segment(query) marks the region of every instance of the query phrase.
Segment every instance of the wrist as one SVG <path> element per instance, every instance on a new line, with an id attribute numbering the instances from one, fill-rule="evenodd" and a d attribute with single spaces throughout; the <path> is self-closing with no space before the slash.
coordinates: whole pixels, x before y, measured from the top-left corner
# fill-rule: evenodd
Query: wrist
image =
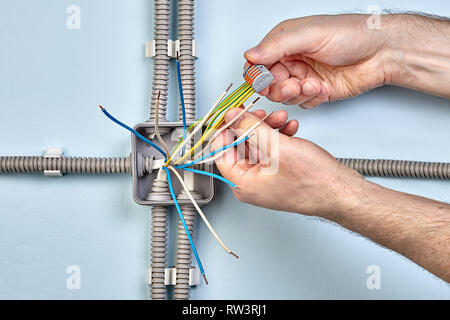
<path id="1" fill-rule="evenodd" d="M 382 28 L 388 35 L 387 40 L 382 50 L 383 64 L 385 71 L 385 84 L 391 84 L 406 87 L 436 95 L 449 97 L 448 85 L 446 89 L 444 85 L 450 83 L 450 46 L 447 35 L 450 31 L 450 22 L 416 15 L 404 14 L 386 15 L 382 16 Z"/>
<path id="2" fill-rule="evenodd" d="M 319 202 L 322 204 L 321 208 L 316 215 L 321 217 L 341 224 L 363 207 L 364 207 L 367 201 L 367 195 L 371 193 L 371 189 L 376 185 L 368 181 L 359 173 L 338 163 L 338 169 L 334 179 L 331 180 L 329 184 L 329 190 L 323 192 L 325 197 Z"/>

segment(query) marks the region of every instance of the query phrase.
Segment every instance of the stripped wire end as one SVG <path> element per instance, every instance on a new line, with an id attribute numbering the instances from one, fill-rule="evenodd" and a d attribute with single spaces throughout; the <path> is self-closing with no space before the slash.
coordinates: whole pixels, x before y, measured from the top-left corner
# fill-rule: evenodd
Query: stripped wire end
<path id="1" fill-rule="evenodd" d="M 260 99 L 260 96 L 259 96 L 251 103 L 254 104 Z"/>
<path id="2" fill-rule="evenodd" d="M 208 285 L 208 281 L 205 274 L 203 272 L 202 276 L 204 280 L 206 285 Z"/>
<path id="3" fill-rule="evenodd" d="M 230 254 L 236 258 L 239 259 L 239 256 L 234 253 L 231 251 L 228 253 Z"/>
<path id="4" fill-rule="evenodd" d="M 160 98 L 161 91 L 158 91 L 157 101 L 158 100 L 159 102 Z"/>
<path id="5" fill-rule="evenodd" d="M 250 129 L 249 134 L 252 133 L 254 129 L 255 129 L 264 122 L 267 118 L 273 114 L 273 111 L 272 111 L 269 113 L 261 119 L 258 122 L 254 128 L 252 128 L 253 130 L 251 130 Z"/>
<path id="6" fill-rule="evenodd" d="M 99 107 L 103 112 L 104 108 L 100 105 L 99 106 Z"/>
<path id="7" fill-rule="evenodd" d="M 232 86 L 233 84 L 234 83 L 230 83 L 228 87 L 225 91 L 226 92 L 228 92 Z"/>

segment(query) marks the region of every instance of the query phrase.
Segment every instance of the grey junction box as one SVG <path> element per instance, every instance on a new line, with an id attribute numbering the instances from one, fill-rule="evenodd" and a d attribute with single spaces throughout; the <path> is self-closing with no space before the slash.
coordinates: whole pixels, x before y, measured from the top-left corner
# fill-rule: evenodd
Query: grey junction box
<path id="1" fill-rule="evenodd" d="M 144 161 L 153 161 L 164 158 L 159 152 L 132 134 L 132 152 L 131 157 L 133 198 L 138 204 L 145 205 L 175 205 L 169 193 L 160 193 L 152 192 L 152 188 L 158 173 L 158 169 L 145 172 L 144 167 Z M 214 183 L 213 178 L 205 175 L 195 174 L 194 179 L 195 192 L 193 193 L 199 206 L 209 203 L 214 198 Z M 175 146 L 183 131 L 183 125 L 181 121 L 175 122 L 159 121 L 159 127 L 160 133 L 163 140 L 170 150 Z M 134 129 L 154 143 L 159 145 L 154 128 L 154 122 L 147 121 L 136 125 Z M 183 188 L 173 173 L 171 173 L 172 183 L 177 199 L 180 204 L 187 204 L 191 203 L 188 197 L 184 195 L 179 196 Z M 206 164 L 200 169 L 211 172 L 214 170 L 214 164 Z"/>

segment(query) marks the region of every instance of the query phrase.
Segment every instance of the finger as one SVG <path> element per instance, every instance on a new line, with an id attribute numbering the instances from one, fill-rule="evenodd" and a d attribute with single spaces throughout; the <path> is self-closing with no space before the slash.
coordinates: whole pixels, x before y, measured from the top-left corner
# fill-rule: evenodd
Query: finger
<path id="1" fill-rule="evenodd" d="M 216 159 L 215 163 L 220 172 L 221 172 L 222 176 L 238 185 L 239 183 L 239 179 L 253 166 L 244 160 L 239 153 L 236 147 L 227 149 L 220 158 Z M 219 148 L 227 145 L 233 142 L 235 136 L 231 130 L 224 130 L 214 141 L 211 146 L 214 151 Z"/>
<path id="2" fill-rule="evenodd" d="M 299 126 L 299 122 L 297 120 L 293 119 L 293 120 L 288 121 L 285 126 L 281 129 L 278 131 L 281 133 L 288 136 L 292 136 L 296 134 L 298 130 Z"/>
<path id="3" fill-rule="evenodd" d="M 234 122 L 230 127 L 230 129 L 235 131 L 239 136 L 246 134 L 250 134 L 250 132 L 254 132 L 256 135 L 251 135 L 250 139 L 248 140 L 250 145 L 260 151 L 265 155 L 270 156 L 272 140 L 274 134 L 278 134 L 278 132 L 274 132 L 274 130 L 266 123 L 254 115 L 250 113 L 246 112 L 239 120 L 238 122 Z M 232 109 L 227 112 L 225 116 L 225 121 L 230 121 L 233 117 L 235 115 L 235 111 Z"/>
<path id="4" fill-rule="evenodd" d="M 304 103 L 314 98 L 318 95 L 320 94 L 321 90 L 320 80 L 311 78 L 307 78 L 309 79 L 304 79 L 299 82 L 300 83 L 301 93 L 297 96 L 291 99 L 284 101 L 283 104 L 290 105 L 299 105 Z"/>
<path id="5" fill-rule="evenodd" d="M 288 78 L 288 79 L 277 82 L 273 84 L 269 88 L 269 92 L 267 96 L 268 99 L 275 102 L 281 102 L 289 100 L 294 98 L 298 96 L 301 92 L 300 81 L 295 78 Z"/>
<path id="6" fill-rule="evenodd" d="M 271 66 L 280 59 L 285 56 L 286 56 L 298 53 L 304 53 L 312 50 L 313 41 L 311 41 L 313 35 L 308 34 L 308 30 L 303 29 L 297 30 L 288 30 L 271 34 L 266 37 L 255 47 L 248 50 L 244 53 L 245 58 L 250 62 L 256 64 L 263 64 L 267 66 Z"/>
<path id="7" fill-rule="evenodd" d="M 270 115 L 265 121 L 268 125 L 269 125 L 274 129 L 284 128 L 287 123 L 288 115 L 288 113 L 284 110 L 278 110 Z M 257 110 L 252 112 L 254 115 L 261 119 L 262 118 L 266 116 L 266 112 L 263 110 Z"/>
<path id="8" fill-rule="evenodd" d="M 262 118 L 265 116 L 266 116 L 266 112 L 263 110 L 256 110 L 251 113 L 253 114 L 259 118 L 261 119 Z"/>
<path id="9" fill-rule="evenodd" d="M 279 63 L 275 63 L 269 70 L 272 74 L 274 78 L 271 84 L 273 84 L 280 81 L 288 79 L 290 77 L 290 73 L 289 71 L 283 64 Z"/>
<path id="10" fill-rule="evenodd" d="M 299 104 L 302 108 L 306 109 L 310 109 L 315 107 L 323 103 L 331 101 L 330 100 L 330 96 L 331 88 L 329 84 L 323 81 L 321 83 L 321 88 L 320 92 L 318 96 L 306 102 Z"/>
<path id="11" fill-rule="evenodd" d="M 301 80 L 307 78 L 312 78 L 319 79 L 320 82 L 322 79 L 312 67 L 304 61 L 302 61 L 295 57 L 289 57 L 284 59 L 279 63 L 281 64 L 285 67 L 291 77 L 295 77 Z"/>
<path id="12" fill-rule="evenodd" d="M 268 125 L 274 129 L 276 129 L 281 128 L 285 126 L 288 119 L 288 113 L 284 110 L 278 110 L 270 115 L 265 121 Z"/>

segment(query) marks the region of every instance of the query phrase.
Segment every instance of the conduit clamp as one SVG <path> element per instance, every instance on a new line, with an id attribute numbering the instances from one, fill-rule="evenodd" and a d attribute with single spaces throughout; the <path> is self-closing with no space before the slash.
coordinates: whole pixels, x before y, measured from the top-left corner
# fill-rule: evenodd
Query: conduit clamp
<path id="1" fill-rule="evenodd" d="M 63 152 L 62 148 L 48 148 L 45 150 L 44 157 L 45 158 L 61 158 L 63 154 Z M 44 170 L 44 175 L 46 176 L 50 176 L 54 177 L 59 176 L 63 176 L 63 172 L 62 174 L 61 170 Z"/>
<path id="2" fill-rule="evenodd" d="M 176 285 L 176 272 L 177 272 L 175 267 L 170 267 L 172 268 L 165 268 L 165 270 L 164 285 L 168 286 L 169 285 Z M 201 280 L 201 274 L 199 269 L 195 267 L 191 267 L 189 271 L 189 286 L 195 286 L 200 284 Z M 151 275 L 152 273 L 152 269 L 148 267 L 147 272 L 147 282 L 150 286 L 152 283 Z"/>
<path id="3" fill-rule="evenodd" d="M 171 58 L 177 58 L 177 52 L 180 52 L 180 40 L 175 40 L 175 41 L 168 39 L 167 42 L 167 56 Z M 146 42 L 145 47 L 145 57 L 148 58 L 152 58 L 156 56 L 156 42 L 157 41 L 154 40 Z M 198 58 L 198 45 L 196 40 L 192 40 L 192 56 L 196 58 Z"/>

